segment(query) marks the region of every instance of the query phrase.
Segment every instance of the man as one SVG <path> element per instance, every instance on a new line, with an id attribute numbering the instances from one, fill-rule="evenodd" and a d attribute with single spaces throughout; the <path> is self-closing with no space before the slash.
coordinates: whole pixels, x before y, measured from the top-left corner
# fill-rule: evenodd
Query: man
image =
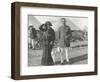
<path id="1" fill-rule="evenodd" d="M 33 25 L 30 25 L 29 28 L 29 35 L 30 39 L 29 43 L 31 44 L 31 48 L 34 49 L 35 47 L 35 43 L 36 43 L 35 39 L 37 38 L 37 32 Z"/>
<path id="2" fill-rule="evenodd" d="M 58 44 L 61 50 L 61 64 L 64 64 L 64 61 L 66 62 L 69 62 L 69 58 L 68 58 L 68 47 L 70 47 L 70 37 L 71 37 L 71 30 L 70 27 L 66 25 L 66 19 L 65 18 L 61 18 L 61 23 L 62 25 L 59 27 L 59 30 L 58 30 L 58 41 L 59 42 Z M 66 58 L 66 59 L 65 58 Z M 65 59 L 65 60 L 64 60 Z"/>

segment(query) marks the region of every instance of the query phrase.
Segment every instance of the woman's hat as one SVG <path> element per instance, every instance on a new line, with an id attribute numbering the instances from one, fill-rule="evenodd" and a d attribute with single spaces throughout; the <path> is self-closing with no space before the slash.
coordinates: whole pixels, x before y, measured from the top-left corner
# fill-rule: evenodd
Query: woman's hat
<path id="1" fill-rule="evenodd" d="M 52 23 L 49 21 L 48 21 L 45 23 L 46 25 L 49 24 L 49 26 L 52 26 Z"/>

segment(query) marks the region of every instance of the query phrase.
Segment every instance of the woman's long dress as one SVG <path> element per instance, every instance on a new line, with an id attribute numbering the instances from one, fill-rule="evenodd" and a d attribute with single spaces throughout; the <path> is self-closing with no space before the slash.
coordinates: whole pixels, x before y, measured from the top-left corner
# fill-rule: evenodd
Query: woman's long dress
<path id="1" fill-rule="evenodd" d="M 43 54 L 41 64 L 44 65 L 53 65 L 53 61 L 51 55 L 52 45 L 51 47 L 50 42 L 48 38 L 48 32 L 47 31 L 43 33 Z"/>

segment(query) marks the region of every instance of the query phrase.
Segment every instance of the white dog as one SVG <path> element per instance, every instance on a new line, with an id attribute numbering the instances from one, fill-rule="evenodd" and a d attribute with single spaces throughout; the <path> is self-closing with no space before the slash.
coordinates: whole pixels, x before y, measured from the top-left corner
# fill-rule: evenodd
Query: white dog
<path id="1" fill-rule="evenodd" d="M 51 54 L 54 64 L 56 63 L 56 58 L 57 54 L 59 57 L 61 53 L 60 47 L 56 47 L 58 48 L 53 48 L 51 52 Z"/>
<path id="2" fill-rule="evenodd" d="M 60 62 L 63 63 L 64 59 L 68 60 L 66 61 L 69 62 L 68 53 L 67 49 L 65 49 L 65 56 L 66 56 L 65 58 L 63 54 L 61 53 L 63 52 L 62 48 L 58 47 L 57 48 L 53 48 L 51 52 L 51 54 L 54 64 L 56 63 L 56 57 L 59 56 L 60 58 Z"/>

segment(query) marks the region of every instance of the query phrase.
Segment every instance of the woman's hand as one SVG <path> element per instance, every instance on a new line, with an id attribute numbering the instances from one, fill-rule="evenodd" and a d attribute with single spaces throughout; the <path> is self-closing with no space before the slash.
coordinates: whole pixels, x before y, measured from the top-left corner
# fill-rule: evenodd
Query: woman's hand
<path id="1" fill-rule="evenodd" d="M 52 42 L 51 40 L 50 45 L 53 45 L 53 41 Z"/>

